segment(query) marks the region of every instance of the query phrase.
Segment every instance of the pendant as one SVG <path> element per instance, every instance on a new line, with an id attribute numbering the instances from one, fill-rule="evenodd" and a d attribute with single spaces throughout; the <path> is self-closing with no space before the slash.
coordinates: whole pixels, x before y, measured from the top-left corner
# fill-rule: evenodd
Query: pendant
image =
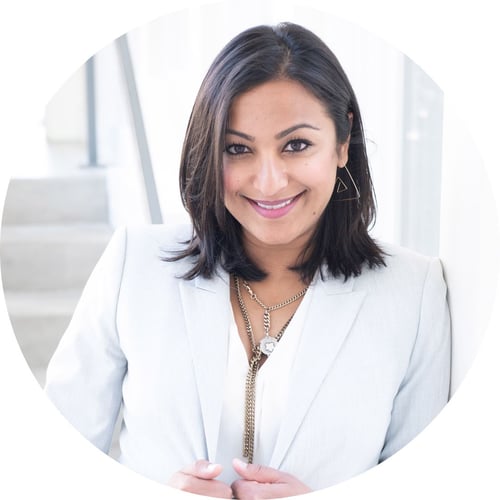
<path id="1" fill-rule="evenodd" d="M 275 338 L 268 335 L 266 335 L 260 342 L 260 348 L 261 352 L 267 356 L 269 356 L 272 354 L 276 347 L 278 342 Z"/>

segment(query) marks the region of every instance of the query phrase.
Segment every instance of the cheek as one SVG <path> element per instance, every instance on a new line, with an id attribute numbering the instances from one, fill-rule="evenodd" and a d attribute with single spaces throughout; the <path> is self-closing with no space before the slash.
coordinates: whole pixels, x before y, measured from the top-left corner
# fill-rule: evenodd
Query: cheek
<path id="1" fill-rule="evenodd" d="M 224 190 L 227 194 L 227 191 L 229 191 L 232 184 L 232 179 L 231 174 L 227 168 L 224 168 L 223 171 L 223 180 Z"/>
<path id="2" fill-rule="evenodd" d="M 325 160 L 311 165 L 306 169 L 304 169 L 304 174 L 301 176 L 304 183 L 312 185 L 317 189 L 322 192 L 332 189 L 336 179 L 337 169 L 335 162 L 330 160 L 330 158 L 326 158 Z"/>
<path id="3" fill-rule="evenodd" d="M 337 169 L 336 165 L 331 162 L 326 162 L 313 171 L 310 171 L 309 178 L 310 185 L 314 185 L 315 200 L 314 215 L 318 215 L 323 211 L 330 200 L 333 193 L 336 179 Z"/>
<path id="4" fill-rule="evenodd" d="M 224 169 L 223 175 L 224 191 L 225 197 L 233 195 L 239 190 L 240 182 L 239 176 L 233 171 L 232 173 L 230 169 Z"/>

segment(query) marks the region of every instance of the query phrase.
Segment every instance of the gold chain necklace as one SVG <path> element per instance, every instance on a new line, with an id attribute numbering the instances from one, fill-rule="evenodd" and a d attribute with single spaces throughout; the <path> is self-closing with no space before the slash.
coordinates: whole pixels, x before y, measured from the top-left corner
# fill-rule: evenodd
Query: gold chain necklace
<path id="1" fill-rule="evenodd" d="M 241 294 L 240 283 L 239 277 L 235 275 L 234 280 L 238 303 L 244 320 L 246 332 L 250 343 L 252 356 L 249 361 L 249 368 L 246 379 L 245 388 L 245 414 L 243 444 L 243 456 L 248 459 L 248 463 L 253 463 L 255 424 L 255 413 L 256 377 L 260 364 L 262 354 L 269 356 L 274 350 L 278 341 L 279 341 L 293 317 L 293 313 L 274 338 L 269 335 L 270 327 L 270 312 L 277 310 L 294 302 L 303 296 L 307 292 L 308 286 L 299 293 L 279 304 L 271 306 L 267 306 L 260 301 L 247 282 L 243 280 L 243 285 L 251 296 L 260 306 L 264 308 L 264 324 L 265 336 L 257 346 L 255 340 L 247 309 Z"/>
<path id="2" fill-rule="evenodd" d="M 279 339 L 271 336 L 270 335 L 271 320 L 270 313 L 286 306 L 294 302 L 305 295 L 309 287 L 308 286 L 293 296 L 278 304 L 271 306 L 267 306 L 259 299 L 246 280 L 243 280 L 243 285 L 248 292 L 252 300 L 253 300 L 264 309 L 264 314 L 263 318 L 265 335 L 260 344 L 260 349 L 262 353 L 268 356 L 273 352 Z"/>

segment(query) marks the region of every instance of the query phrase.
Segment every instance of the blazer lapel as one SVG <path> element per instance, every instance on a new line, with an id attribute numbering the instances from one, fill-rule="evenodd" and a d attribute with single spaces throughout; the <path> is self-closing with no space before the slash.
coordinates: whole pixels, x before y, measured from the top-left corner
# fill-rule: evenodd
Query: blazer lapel
<path id="1" fill-rule="evenodd" d="M 303 330 L 290 376 L 289 393 L 287 406 L 271 460 L 269 465 L 274 468 L 279 468 L 312 402 L 320 388 L 347 336 L 365 297 L 365 292 L 356 292 L 352 291 L 354 280 L 350 279 L 345 282 L 340 279 L 331 279 L 324 282 L 318 279 L 314 286 L 312 299 L 307 312 Z"/>
<path id="2" fill-rule="evenodd" d="M 224 275 L 209 280 L 201 278 L 197 278 L 193 281 L 180 280 L 180 290 L 187 332 L 189 339 L 203 420 L 207 451 L 207 460 L 215 461 L 223 399 L 223 389 L 227 365 L 228 345 L 228 331 L 230 308 L 228 277 Z"/>

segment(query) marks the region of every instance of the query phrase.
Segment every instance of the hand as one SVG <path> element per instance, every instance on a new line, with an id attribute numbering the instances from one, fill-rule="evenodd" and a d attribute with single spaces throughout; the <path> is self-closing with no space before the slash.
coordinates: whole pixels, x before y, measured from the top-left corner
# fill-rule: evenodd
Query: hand
<path id="1" fill-rule="evenodd" d="M 170 479 L 167 484 L 172 487 L 180 490 L 196 494 L 220 498 L 226 498 L 231 499 L 233 496 L 231 487 L 221 481 L 215 479 L 222 471 L 222 465 L 210 463 L 206 460 L 198 460 L 198 461 L 185 467 L 173 475 Z"/>
<path id="2" fill-rule="evenodd" d="M 233 469 L 242 477 L 231 484 L 231 487 L 235 498 L 242 500 L 248 500 L 286 497 L 308 493 L 313 491 L 290 474 L 257 464 L 247 464 L 238 459 L 233 459 Z"/>

